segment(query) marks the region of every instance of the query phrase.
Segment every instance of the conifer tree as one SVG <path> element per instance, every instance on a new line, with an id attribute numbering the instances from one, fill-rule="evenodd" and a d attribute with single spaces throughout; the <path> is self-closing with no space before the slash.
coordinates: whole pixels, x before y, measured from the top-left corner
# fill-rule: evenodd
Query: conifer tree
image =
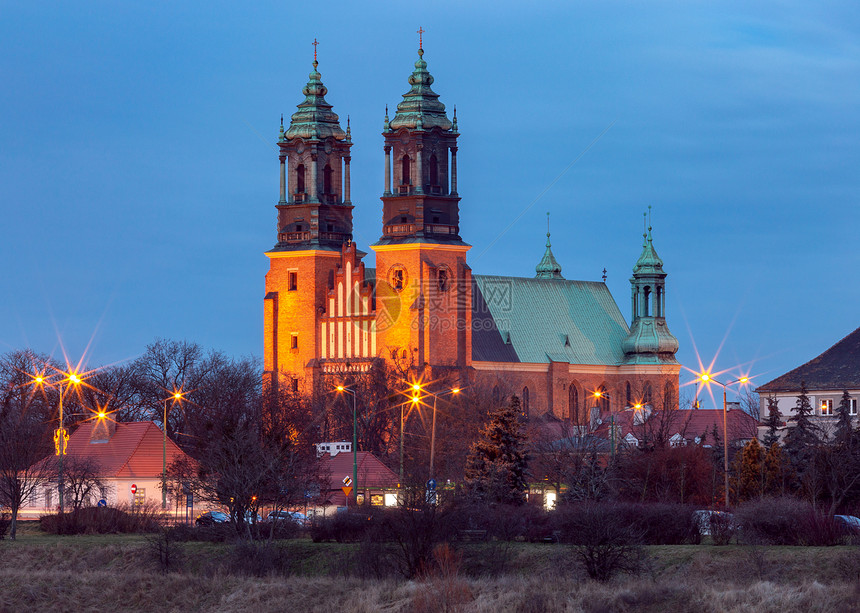
<path id="1" fill-rule="evenodd" d="M 743 502 L 761 496 L 762 492 L 763 470 L 763 449 L 756 439 L 751 439 L 744 447 L 741 453 L 735 456 L 734 465 L 736 475 L 732 480 L 734 487 L 737 502 Z"/>
<path id="2" fill-rule="evenodd" d="M 837 409 L 838 418 L 835 435 L 836 443 L 844 449 L 853 449 L 855 440 L 855 433 L 852 427 L 852 421 L 850 411 L 850 397 L 846 388 L 843 393 L 840 403 Z"/>
<path id="3" fill-rule="evenodd" d="M 766 449 L 770 449 L 773 444 L 779 442 L 778 428 L 781 422 L 781 417 L 778 406 L 778 400 L 774 397 L 767 397 L 768 409 L 768 416 L 765 422 L 767 426 L 767 430 L 763 440 L 763 444 Z"/>
<path id="4" fill-rule="evenodd" d="M 477 440 L 473 445 L 467 458 L 465 470 L 465 482 L 470 495 L 481 501 L 519 504 L 524 502 L 524 496 L 527 486 L 527 470 L 528 458 L 524 450 L 525 444 L 525 436 L 522 430 L 520 401 L 517 396 L 512 396 L 508 404 L 497 408 L 491 413 L 489 422 L 482 430 Z"/>
<path id="5" fill-rule="evenodd" d="M 812 464 L 816 447 L 820 441 L 820 428 L 810 420 L 813 409 L 808 397 L 805 382 L 801 382 L 801 392 L 798 396 L 794 415 L 787 420 L 795 425 L 789 429 L 785 437 L 784 450 L 795 473 L 801 479 L 806 471 Z"/>
<path id="6" fill-rule="evenodd" d="M 773 443 L 768 449 L 763 461 L 764 479 L 763 490 L 765 494 L 776 496 L 780 496 L 785 494 L 785 489 L 789 476 L 789 468 L 786 461 L 785 456 L 779 443 Z"/>

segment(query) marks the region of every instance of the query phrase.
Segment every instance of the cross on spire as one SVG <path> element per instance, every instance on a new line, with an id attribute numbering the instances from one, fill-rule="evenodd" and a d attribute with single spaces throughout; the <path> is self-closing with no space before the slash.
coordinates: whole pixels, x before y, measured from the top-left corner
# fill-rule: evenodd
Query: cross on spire
<path id="1" fill-rule="evenodd" d="M 416 33 L 419 33 L 419 49 L 423 49 L 423 34 L 426 30 L 423 29 L 423 27 L 419 26 L 419 28 Z"/>
<path id="2" fill-rule="evenodd" d="M 319 43 L 318 42 L 316 38 L 315 38 L 312 44 L 314 47 L 314 62 L 317 62 L 317 47 Z"/>
<path id="3" fill-rule="evenodd" d="M 607 270 L 604 266 L 603 272 L 602 270 L 603 276 L 602 274 L 603 283 L 605 283 L 607 278 Z"/>

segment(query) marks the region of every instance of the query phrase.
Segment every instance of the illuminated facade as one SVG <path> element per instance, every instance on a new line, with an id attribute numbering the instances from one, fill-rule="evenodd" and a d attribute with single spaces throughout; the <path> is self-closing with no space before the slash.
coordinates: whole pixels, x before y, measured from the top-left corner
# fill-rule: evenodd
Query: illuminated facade
<path id="1" fill-rule="evenodd" d="M 445 379 L 463 385 L 480 381 L 495 392 L 520 394 L 526 411 L 572 418 L 594 403 L 594 389 L 606 392 L 600 403 L 616 410 L 641 400 L 677 407 L 678 364 L 674 357 L 679 345 L 667 328 L 665 314 L 665 274 L 648 230 L 632 279 L 631 323 L 629 327 L 604 283 L 564 280 L 549 243 L 533 278 L 473 275 L 466 258 L 470 247 L 461 236 L 457 182 L 458 125 L 455 111 L 451 119 L 431 86 L 434 82 L 420 48 L 407 91 L 390 121 L 386 111 L 384 126 L 384 177 L 381 238 L 369 247 L 375 252 L 376 268 L 364 267 L 365 255 L 352 240 L 353 205 L 350 199 L 350 130 L 343 131 L 328 101 L 315 60 L 303 101 L 279 137 L 280 191 L 276 245 L 266 253 L 270 260 L 264 304 L 264 347 L 266 379 L 271 383 L 307 393 L 333 376 L 366 371 L 379 359 L 426 380 Z"/>

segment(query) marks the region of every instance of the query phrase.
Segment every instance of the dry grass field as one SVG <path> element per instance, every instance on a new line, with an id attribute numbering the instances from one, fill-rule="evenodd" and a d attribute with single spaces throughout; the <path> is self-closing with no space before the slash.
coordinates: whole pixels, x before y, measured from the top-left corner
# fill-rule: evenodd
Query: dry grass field
<path id="1" fill-rule="evenodd" d="M 500 555 L 492 544 L 466 546 L 461 562 L 450 564 L 447 570 L 415 581 L 365 579 L 355 577 L 356 564 L 362 564 L 357 546 L 296 540 L 279 543 L 292 563 L 287 574 L 251 574 L 251 561 L 239 558 L 229 544 L 185 543 L 180 570 L 162 575 L 144 536 L 102 536 L 54 537 L 27 526 L 16 542 L 0 541 L 0 613 L 25 611 L 80 612 L 161 611 L 286 612 L 339 610 L 353 612 L 389 611 L 538 612 L 550 611 L 617 612 L 635 611 L 674 612 L 746 611 L 784 613 L 794 611 L 832 613 L 860 611 L 860 549 L 856 547 L 807 548 L 795 547 L 752 548 L 741 546 L 714 547 L 709 545 L 648 547 L 648 559 L 638 576 L 620 576 L 605 585 L 587 580 L 567 546 L 519 543 L 509 546 L 503 573 L 485 577 L 468 561 Z"/>

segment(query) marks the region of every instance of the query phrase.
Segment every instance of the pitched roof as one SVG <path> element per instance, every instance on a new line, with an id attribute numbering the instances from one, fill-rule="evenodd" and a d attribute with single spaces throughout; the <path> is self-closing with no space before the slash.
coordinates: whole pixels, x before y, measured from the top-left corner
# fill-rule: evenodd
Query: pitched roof
<path id="1" fill-rule="evenodd" d="M 539 279 L 499 276 L 473 275 L 472 309 L 473 313 L 472 360 L 479 361 L 545 363 L 552 361 L 567 361 L 573 364 L 619 365 L 624 357 L 621 346 L 629 331 L 627 324 L 605 284 L 601 282 L 571 281 L 560 279 Z"/>
<path id="2" fill-rule="evenodd" d="M 687 441 L 694 442 L 696 438 L 705 435 L 705 444 L 713 443 L 711 435 L 715 425 L 720 436 L 724 436 L 722 409 L 684 409 L 672 411 L 671 421 L 660 425 L 661 411 L 653 411 L 643 424 L 636 417 L 636 411 L 631 409 L 614 413 L 615 419 L 616 437 L 621 438 L 630 433 L 638 439 L 648 430 L 646 424 L 650 422 L 656 427 L 665 428 L 662 433 L 670 437 L 678 433 Z M 736 409 L 726 412 L 726 418 L 730 441 L 751 439 L 756 437 L 758 422 L 746 412 Z M 601 418 L 602 422 L 593 433 L 597 436 L 609 438 L 611 425 L 610 414 L 602 414 Z"/>
<path id="3" fill-rule="evenodd" d="M 162 431 L 154 422 L 138 422 L 116 423 L 116 431 L 107 442 L 91 442 L 90 437 L 96 425 L 96 421 L 87 421 L 70 435 L 67 450 L 67 456 L 92 458 L 99 463 L 102 477 L 135 478 L 160 477 L 162 470 L 162 452 L 163 436 Z M 172 440 L 167 439 L 167 466 L 178 457 L 185 455 Z"/>
<path id="4" fill-rule="evenodd" d="M 814 390 L 860 389 L 860 328 L 858 328 L 821 354 L 806 363 L 759 387 L 756 392 L 796 391 L 800 389 L 801 382 L 805 382 L 807 389 Z"/>
<path id="5" fill-rule="evenodd" d="M 370 452 L 357 451 L 357 468 L 358 484 L 352 484 L 361 488 L 396 488 L 399 482 L 398 475 L 384 464 Z M 352 477 L 353 471 L 353 454 L 349 452 L 342 452 L 332 456 L 328 453 L 323 454 L 320 459 L 321 465 L 321 472 L 330 476 L 331 482 L 330 489 L 337 490 L 342 484 L 342 479 L 347 476 Z"/>

